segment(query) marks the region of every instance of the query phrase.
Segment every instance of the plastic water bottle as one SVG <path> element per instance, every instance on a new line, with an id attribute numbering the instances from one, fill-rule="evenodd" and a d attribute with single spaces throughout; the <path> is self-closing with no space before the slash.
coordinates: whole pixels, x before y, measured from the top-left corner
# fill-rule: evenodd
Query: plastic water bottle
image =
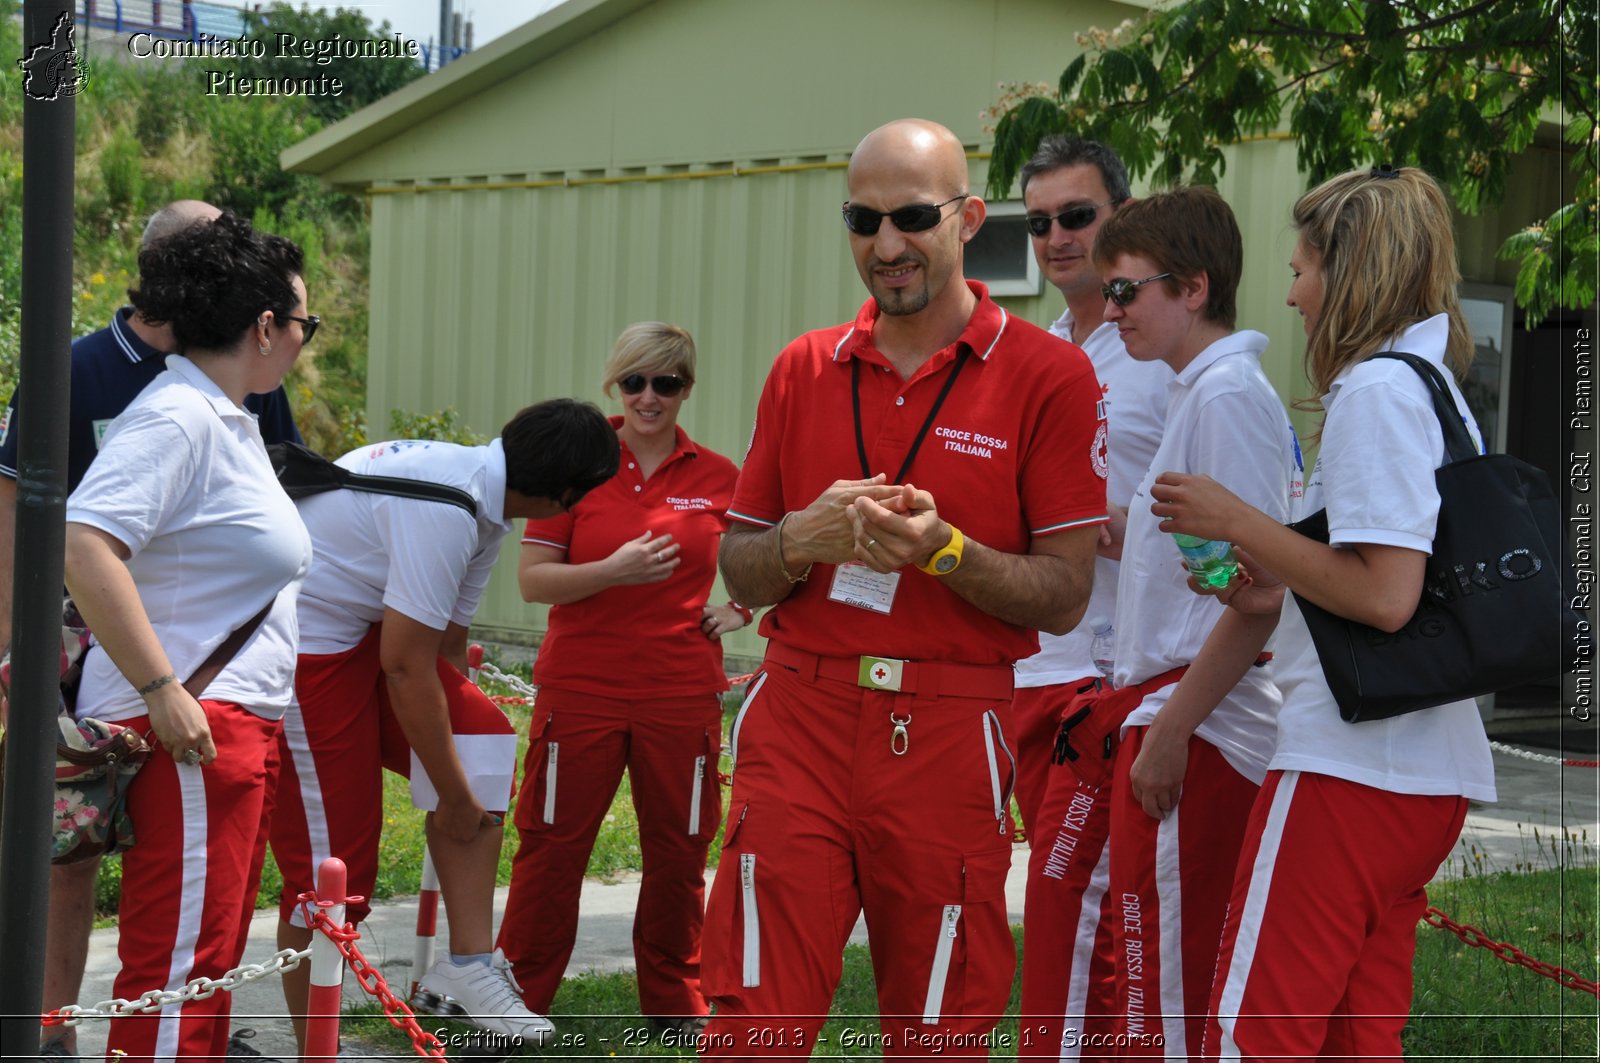
<path id="1" fill-rule="evenodd" d="M 1094 664 L 1102 675 L 1109 678 L 1114 672 L 1114 629 L 1111 621 L 1103 617 L 1096 617 L 1089 621 L 1093 635 L 1091 647 L 1091 656 Z"/>
<path id="2" fill-rule="evenodd" d="M 1172 533 L 1183 557 L 1186 568 L 1197 582 L 1212 587 L 1222 588 L 1230 581 L 1239 567 L 1231 545 L 1227 542 L 1202 539 L 1182 533 Z"/>

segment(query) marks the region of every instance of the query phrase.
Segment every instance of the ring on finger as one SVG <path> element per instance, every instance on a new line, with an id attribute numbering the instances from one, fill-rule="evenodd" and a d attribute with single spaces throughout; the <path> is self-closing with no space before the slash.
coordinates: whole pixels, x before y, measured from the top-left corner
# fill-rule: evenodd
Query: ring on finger
<path id="1" fill-rule="evenodd" d="M 191 766 L 198 765 L 201 760 L 201 753 L 196 749 L 192 748 L 183 752 L 182 759 L 184 763 Z"/>
<path id="2" fill-rule="evenodd" d="M 864 547 L 869 551 L 877 545 L 877 540 L 874 538 L 869 538 Z"/>

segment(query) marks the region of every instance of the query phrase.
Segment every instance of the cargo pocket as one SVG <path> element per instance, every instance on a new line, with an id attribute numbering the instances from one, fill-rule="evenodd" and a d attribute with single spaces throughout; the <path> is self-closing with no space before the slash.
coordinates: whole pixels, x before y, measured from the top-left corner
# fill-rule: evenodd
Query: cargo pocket
<path id="1" fill-rule="evenodd" d="M 741 731 L 747 715 L 767 678 L 767 674 L 764 670 L 751 685 L 735 717 L 730 730 L 730 776 L 737 771 L 738 747 Z"/>
<path id="2" fill-rule="evenodd" d="M 713 839 L 720 814 L 720 790 L 717 777 L 717 757 L 720 746 L 720 727 L 705 729 L 702 752 L 692 761 L 692 776 L 687 827 L 688 836 L 708 842 Z"/>
<path id="3" fill-rule="evenodd" d="M 759 861 L 756 853 L 739 851 L 737 847 L 741 832 L 752 812 L 751 804 L 747 801 L 730 808 L 717 875 L 706 910 L 705 951 L 702 972 L 702 988 L 708 996 L 735 994 L 738 987 L 753 988 L 761 985 L 761 935 L 758 886 Z"/>
<path id="4" fill-rule="evenodd" d="M 540 717 L 537 708 L 530 729 L 529 746 L 524 760 L 522 782 L 516 807 L 515 824 L 521 830 L 539 830 L 554 823 L 554 804 L 559 752 L 558 744 L 547 739 L 554 713 Z"/>
<path id="5" fill-rule="evenodd" d="M 932 945 L 926 990 L 921 1009 L 922 1025 L 942 1025 L 948 1015 L 999 1014 L 1005 1010 L 1015 958 L 1006 912 L 1005 883 L 1012 855 L 1009 844 L 995 850 L 944 854 L 937 870 L 930 869 L 924 880 L 936 885 L 926 899 L 945 902 L 937 907 L 918 908 L 918 925 L 909 931 Z M 1002 995 L 996 1000 L 974 999 L 969 990 L 993 985 Z"/>
<path id="6" fill-rule="evenodd" d="M 1009 807 L 1016 776 L 1016 759 L 1006 740 L 998 714 L 992 709 L 983 714 L 983 731 L 991 793 L 998 834 L 1003 836 L 1009 833 L 1010 822 Z"/>

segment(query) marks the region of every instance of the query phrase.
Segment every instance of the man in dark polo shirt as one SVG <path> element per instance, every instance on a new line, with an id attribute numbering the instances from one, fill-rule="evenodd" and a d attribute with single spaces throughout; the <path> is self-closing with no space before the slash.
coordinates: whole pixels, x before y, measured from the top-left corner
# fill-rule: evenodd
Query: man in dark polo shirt
<path id="1" fill-rule="evenodd" d="M 80 338 L 72 344 L 71 389 L 68 439 L 67 492 L 76 488 L 94 458 L 106 428 L 165 367 L 165 355 L 176 347 L 170 326 L 149 324 L 130 306 L 119 310 L 108 327 Z M 100 861 L 96 859 L 52 867 L 43 1004 L 45 1011 L 78 1002 L 93 916 L 94 890 Z M 10 645 L 18 465 L 18 384 L 0 420 L 0 648 Z M 150 218 L 140 241 L 143 248 L 196 223 L 216 218 L 220 209 L 198 200 L 180 200 L 163 207 Z M 258 415 L 264 442 L 301 441 L 283 388 L 268 395 L 250 396 L 245 406 Z M 53 1059 L 76 1058 L 76 1030 L 54 1026 L 44 1031 L 40 1055 Z"/>

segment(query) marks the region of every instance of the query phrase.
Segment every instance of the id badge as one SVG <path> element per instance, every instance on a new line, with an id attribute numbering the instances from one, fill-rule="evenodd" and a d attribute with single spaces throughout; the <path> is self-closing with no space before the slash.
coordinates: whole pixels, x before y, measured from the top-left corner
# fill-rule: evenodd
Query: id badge
<path id="1" fill-rule="evenodd" d="M 852 562 L 836 566 L 828 595 L 829 599 L 884 615 L 890 614 L 901 576 L 901 572 L 880 573 L 864 565 Z"/>

